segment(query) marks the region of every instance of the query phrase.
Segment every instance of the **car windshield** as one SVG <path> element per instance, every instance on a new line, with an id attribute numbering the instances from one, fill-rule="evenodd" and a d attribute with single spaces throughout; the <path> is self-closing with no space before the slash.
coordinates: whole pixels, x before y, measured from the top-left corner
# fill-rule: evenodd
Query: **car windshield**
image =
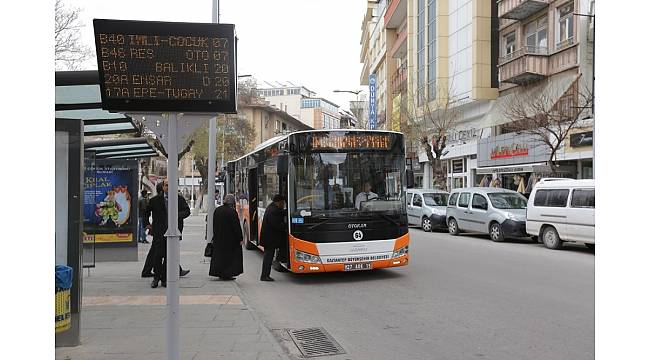
<path id="1" fill-rule="evenodd" d="M 446 206 L 448 201 L 448 197 L 449 195 L 445 193 L 426 193 L 424 194 L 423 195 L 425 204 L 428 206 Z"/>
<path id="2" fill-rule="evenodd" d="M 292 160 L 294 171 L 294 185 L 291 208 L 292 213 L 305 217 L 311 216 L 320 217 L 337 216 L 350 217 L 369 216 L 374 214 L 397 215 L 405 212 L 404 189 L 402 181 L 402 172 L 404 168 L 404 156 L 385 152 L 349 152 L 347 153 L 314 153 L 294 156 Z"/>
<path id="3" fill-rule="evenodd" d="M 523 196 L 519 194 L 507 193 L 488 193 L 488 197 L 489 197 L 493 207 L 501 209 L 525 209 L 527 205 L 527 199 Z"/>

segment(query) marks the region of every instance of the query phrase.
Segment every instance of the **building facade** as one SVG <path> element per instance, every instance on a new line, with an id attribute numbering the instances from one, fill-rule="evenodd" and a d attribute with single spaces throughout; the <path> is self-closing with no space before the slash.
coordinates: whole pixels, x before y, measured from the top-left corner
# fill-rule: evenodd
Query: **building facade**
<path id="1" fill-rule="evenodd" d="M 300 111 L 301 117 L 301 121 L 306 125 L 315 129 L 337 129 L 341 127 L 341 122 L 340 124 L 341 117 L 339 111 L 339 106 L 323 98 L 305 98 L 301 100 L 301 107 Z"/>
<path id="2" fill-rule="evenodd" d="M 297 86 L 290 83 L 276 83 L 275 85 L 271 82 L 262 81 L 261 86 L 257 91 L 259 95 L 266 99 L 273 106 L 284 111 L 293 117 L 300 120 L 301 100 L 304 98 L 316 97 L 316 93 L 302 86 Z"/>
<path id="3" fill-rule="evenodd" d="M 392 110 L 392 104 L 389 100 L 388 87 L 388 75 L 390 66 L 394 66 L 393 59 L 387 58 L 387 36 L 384 24 L 384 17 L 388 4 L 388 0 L 367 0 L 367 7 L 362 24 L 362 31 L 360 61 L 363 65 L 359 83 L 366 86 L 370 84 L 369 78 L 374 75 L 376 80 L 374 98 L 368 101 L 374 101 L 376 113 L 376 129 L 390 129 L 389 119 L 389 115 Z"/>
<path id="4" fill-rule="evenodd" d="M 498 2 L 499 34 L 499 57 L 498 61 L 499 85 L 499 106 L 495 106 L 486 117 L 485 125 L 491 127 L 491 138 L 483 140 L 479 150 L 479 175 L 489 182 L 497 178 L 502 186 L 516 190 L 520 179 L 525 181 L 525 193 L 529 192 L 533 184 L 541 177 L 593 178 L 593 132 L 594 116 L 590 107 L 584 108 L 580 98 L 592 96 L 593 82 L 593 24 L 594 0 L 545 0 L 527 1 L 503 0 Z M 532 156 L 533 152 L 539 153 L 537 141 L 524 133 L 514 133 L 509 128 L 513 119 L 506 114 L 513 99 L 528 99 L 532 102 L 544 99 L 544 105 L 556 113 L 570 117 L 579 116 L 580 120 L 569 132 L 554 158 L 559 166 L 552 172 L 548 162 L 551 148 L 543 146 L 543 156 Z M 530 116 L 540 115 L 531 112 Z"/>

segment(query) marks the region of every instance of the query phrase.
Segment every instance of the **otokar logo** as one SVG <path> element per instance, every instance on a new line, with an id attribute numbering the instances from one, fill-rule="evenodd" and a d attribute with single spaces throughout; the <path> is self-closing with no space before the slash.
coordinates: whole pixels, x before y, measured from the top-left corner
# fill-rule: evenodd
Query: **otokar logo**
<path id="1" fill-rule="evenodd" d="M 348 224 L 348 229 L 359 229 L 366 228 L 367 226 L 367 224 L 362 223 L 360 224 Z"/>
<path id="2" fill-rule="evenodd" d="M 363 232 L 360 230 L 356 230 L 353 234 L 353 236 L 354 240 L 359 241 L 363 239 Z"/>

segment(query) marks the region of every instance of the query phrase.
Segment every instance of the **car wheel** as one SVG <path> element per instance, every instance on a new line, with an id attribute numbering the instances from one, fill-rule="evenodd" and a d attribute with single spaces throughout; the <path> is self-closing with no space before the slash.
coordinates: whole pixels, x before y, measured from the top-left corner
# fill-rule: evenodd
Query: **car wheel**
<path id="1" fill-rule="evenodd" d="M 595 248 L 595 244 L 587 243 L 585 243 L 585 245 L 588 249 L 593 251 Z"/>
<path id="2" fill-rule="evenodd" d="M 425 215 L 422 219 L 421 224 L 422 229 L 426 232 L 430 232 L 432 229 L 432 224 L 430 218 L 426 216 Z"/>
<path id="3" fill-rule="evenodd" d="M 249 229 L 248 225 L 245 221 L 244 226 L 244 240 L 245 248 L 248 250 L 252 250 L 256 249 L 256 247 L 253 243 L 248 240 L 250 240 Z"/>
<path id="4" fill-rule="evenodd" d="M 542 233 L 542 240 L 545 246 L 550 249 L 558 249 L 562 246 L 562 242 L 555 228 L 551 226 L 547 226 Z"/>
<path id="5" fill-rule="evenodd" d="M 454 218 L 450 218 L 448 222 L 448 230 L 450 234 L 455 236 L 459 234 L 459 230 L 457 222 Z"/>
<path id="6" fill-rule="evenodd" d="M 500 224 L 495 222 L 490 225 L 489 232 L 490 238 L 495 242 L 500 242 L 504 241 L 504 238 L 502 229 L 500 225 Z"/>

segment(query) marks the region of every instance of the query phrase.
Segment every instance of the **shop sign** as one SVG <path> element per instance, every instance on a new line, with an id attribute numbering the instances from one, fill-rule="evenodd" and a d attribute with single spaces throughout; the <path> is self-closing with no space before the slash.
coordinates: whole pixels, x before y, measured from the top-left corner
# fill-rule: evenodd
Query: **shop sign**
<path id="1" fill-rule="evenodd" d="M 570 146 L 575 148 L 576 147 L 592 146 L 593 144 L 593 131 L 588 131 L 586 132 L 576 133 L 570 135 Z"/>
<path id="2" fill-rule="evenodd" d="M 527 134 L 510 133 L 478 140 L 477 159 L 477 163 L 478 167 L 489 167 L 539 163 L 548 161 L 550 154 L 550 149 L 544 144 L 536 140 L 536 138 Z"/>
<path id="3" fill-rule="evenodd" d="M 458 130 L 451 130 L 447 136 L 447 143 L 449 144 L 461 142 L 465 141 L 469 141 L 479 138 L 480 134 L 479 130 L 475 128 L 468 128 L 470 129 Z"/>
<path id="4" fill-rule="evenodd" d="M 503 146 L 498 146 L 492 149 L 490 155 L 490 159 L 494 160 L 495 159 L 500 159 L 516 157 L 524 156 L 528 156 L 528 146 L 525 144 L 515 144 L 511 145 Z"/>

